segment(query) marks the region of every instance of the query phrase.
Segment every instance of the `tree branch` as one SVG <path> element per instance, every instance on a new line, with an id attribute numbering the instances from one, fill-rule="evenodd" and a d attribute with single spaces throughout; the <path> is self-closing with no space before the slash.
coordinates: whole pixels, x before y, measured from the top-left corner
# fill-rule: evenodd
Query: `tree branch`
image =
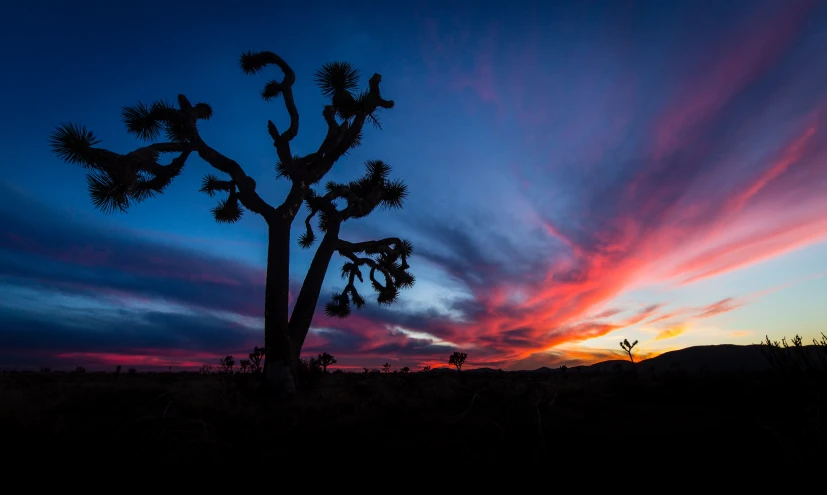
<path id="1" fill-rule="evenodd" d="M 196 123 L 200 114 L 196 107 L 192 106 L 184 94 L 178 94 L 179 109 L 179 115 L 173 115 L 168 107 L 163 109 L 164 118 L 174 121 L 183 127 L 185 141 L 178 143 L 163 143 L 149 146 L 152 150 L 159 151 L 171 149 L 177 146 L 196 151 L 201 158 L 216 169 L 229 175 L 238 188 L 238 198 L 244 207 L 264 217 L 268 222 L 275 218 L 275 209 L 261 198 L 255 191 L 256 185 L 255 181 L 246 174 L 238 163 L 220 153 L 208 145 L 201 137 L 198 131 Z"/>
<path id="2" fill-rule="evenodd" d="M 268 132 L 272 138 L 279 158 L 285 166 L 291 179 L 300 180 L 301 170 L 294 162 L 289 142 L 296 137 L 299 127 L 299 114 L 294 99 L 292 88 L 296 78 L 295 73 L 286 61 L 276 54 L 268 51 L 260 52 L 247 52 L 241 55 L 241 67 L 244 72 L 250 74 L 257 73 L 268 65 L 277 65 L 284 75 L 281 81 L 272 80 L 266 84 L 261 96 L 266 100 L 282 95 L 290 118 L 290 125 L 284 133 L 279 133 L 278 129 L 272 121 L 268 119 Z"/>
<path id="3" fill-rule="evenodd" d="M 328 134 L 317 152 L 313 154 L 313 160 L 309 160 L 309 166 L 306 176 L 309 183 L 314 183 L 321 179 L 332 167 L 335 162 L 351 148 L 361 135 L 365 121 L 379 108 L 389 109 L 394 107 L 394 101 L 382 99 L 379 86 L 382 77 L 376 72 L 369 81 L 369 91 L 363 95 L 358 103 L 358 107 L 351 120 L 347 120 L 341 124 L 336 123 L 334 113 L 322 113 L 328 125 Z"/>

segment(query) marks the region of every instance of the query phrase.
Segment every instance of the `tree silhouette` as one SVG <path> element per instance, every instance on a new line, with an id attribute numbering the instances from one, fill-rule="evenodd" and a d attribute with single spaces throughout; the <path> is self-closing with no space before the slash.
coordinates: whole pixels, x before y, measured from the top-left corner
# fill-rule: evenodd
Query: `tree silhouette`
<path id="1" fill-rule="evenodd" d="M 463 353 L 457 351 L 452 354 L 449 358 L 449 365 L 452 365 L 456 367 L 458 371 L 461 371 L 461 368 L 465 362 L 467 358 L 467 353 Z"/>
<path id="2" fill-rule="evenodd" d="M 401 368 L 400 372 L 404 374 L 406 374 L 410 372 L 410 368 L 406 366 L 406 367 Z"/>
<path id="3" fill-rule="evenodd" d="M 382 77 L 376 73 L 368 80 L 368 89 L 356 93 L 360 72 L 347 62 L 326 63 L 316 72 L 314 80 L 330 103 L 323 107 L 322 116 L 327 125 L 326 135 L 317 150 L 305 155 L 296 155 L 290 146 L 299 129 L 299 114 L 291 91 L 296 78 L 293 69 L 277 54 L 266 51 L 242 53 L 239 66 L 247 74 L 256 74 L 271 64 L 280 68 L 284 78 L 267 82 L 260 96 L 266 101 L 282 96 L 291 123 L 282 133 L 271 120 L 266 123 L 278 157 L 276 176 L 291 181 L 291 189 L 280 206 L 272 206 L 257 193 L 257 182 L 246 174 L 240 164 L 211 147 L 201 136 L 198 123 L 211 119 L 214 110 L 206 103 L 193 103 L 180 93 L 175 104 L 164 100 L 124 107 L 121 115 L 128 132 L 145 141 L 155 142 L 122 155 L 96 146 L 101 141 L 86 127 L 68 123 L 62 124 L 51 134 L 51 147 L 59 158 L 87 169 L 87 186 L 94 206 L 105 213 L 127 211 L 131 206 L 163 192 L 180 173 L 192 153 L 223 174 L 223 178 L 208 173 L 203 179 L 201 191 L 211 196 L 219 192 L 223 197 L 211 211 L 217 223 L 236 223 L 247 209 L 263 217 L 269 228 L 264 315 L 265 381 L 284 395 L 294 393 L 300 353 L 312 320 L 328 266 L 334 252 L 348 259 L 341 271 L 348 284 L 335 294 L 324 310 L 330 316 L 347 317 L 352 305 L 359 309 L 366 303 L 353 281 L 362 281 L 365 268 L 380 305 L 395 302 L 400 290 L 414 285 L 407 261 L 413 250 L 410 242 L 394 237 L 355 243 L 339 238 L 341 223 L 369 215 L 377 208 L 400 208 L 408 192 L 404 182 L 389 179 L 390 166 L 379 160 L 369 160 L 363 176 L 348 183 L 327 182 L 321 192 L 314 189 L 342 156 L 361 144 L 364 125 L 367 121 L 380 128 L 377 110 L 394 108 L 394 101 L 383 99 L 379 87 Z M 316 239 L 312 223 L 315 217 L 322 237 L 290 315 L 288 306 L 291 226 L 303 203 L 309 210 L 299 244 L 308 249 Z M 167 164 L 160 164 L 159 157 L 168 153 L 177 155 Z"/>
<path id="4" fill-rule="evenodd" d="M 427 372 L 431 370 L 431 367 L 428 365 L 424 365 L 422 369 L 423 372 Z"/>
<path id="5" fill-rule="evenodd" d="M 389 373 L 391 368 L 391 365 L 388 363 L 386 363 L 382 365 L 382 372 L 385 373 Z"/>
<path id="6" fill-rule="evenodd" d="M 638 342 L 637 340 L 633 343 L 630 344 L 628 340 L 624 339 L 620 344 L 621 348 L 629 355 L 630 360 L 636 369 L 636 364 L 633 358 L 632 353 L 632 348 L 636 346 Z"/>
<path id="7" fill-rule="evenodd" d="M 240 372 L 242 373 L 246 373 L 251 370 L 251 361 L 247 359 L 241 359 L 239 362 Z"/>
<path id="8" fill-rule="evenodd" d="M 331 355 L 326 352 L 318 355 L 318 362 L 322 367 L 324 372 L 327 373 L 327 366 L 337 363 L 337 360 Z"/>
<path id="9" fill-rule="evenodd" d="M 219 360 L 219 364 L 223 372 L 228 373 L 232 373 L 235 362 L 233 356 L 229 355 Z"/>
<path id="10" fill-rule="evenodd" d="M 261 370 L 261 363 L 265 356 L 265 351 L 263 347 L 259 347 L 255 346 L 253 352 L 248 355 L 251 365 L 251 372 L 255 373 L 259 373 Z"/>

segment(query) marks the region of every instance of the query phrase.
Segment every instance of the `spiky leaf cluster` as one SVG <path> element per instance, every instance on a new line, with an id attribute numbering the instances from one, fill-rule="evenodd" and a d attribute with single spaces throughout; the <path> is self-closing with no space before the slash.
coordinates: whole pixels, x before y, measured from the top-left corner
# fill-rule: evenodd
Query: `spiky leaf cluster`
<path id="1" fill-rule="evenodd" d="M 412 254 L 412 246 L 409 241 L 398 239 L 389 239 L 367 245 L 358 252 L 349 251 L 345 245 L 339 252 L 351 260 L 342 266 L 341 271 L 342 278 L 347 280 L 347 284 L 342 292 L 334 294 L 326 309 L 331 316 L 338 316 L 343 318 L 349 315 L 351 311 L 350 305 L 354 304 L 358 310 L 366 303 L 361 295 L 355 285 L 355 280 L 364 281 L 362 269 L 368 267 L 370 284 L 376 294 L 377 303 L 381 305 L 390 305 L 398 299 L 401 290 L 412 287 L 415 282 L 415 278 L 408 270 L 407 258 Z"/>
<path id="2" fill-rule="evenodd" d="M 53 131 L 50 137 L 50 145 L 54 153 L 66 162 L 76 164 L 88 170 L 87 178 L 87 186 L 93 205 L 103 213 L 124 212 L 133 204 L 138 203 L 163 191 L 180 172 L 189 153 L 183 153 L 168 165 L 158 164 L 159 152 L 149 147 L 140 149 L 126 155 L 122 155 L 94 146 L 100 142 L 90 130 L 83 126 L 68 123 L 63 124 Z"/>
<path id="3" fill-rule="evenodd" d="M 351 64 L 347 62 L 330 62 L 325 64 L 315 72 L 314 80 L 324 96 L 332 99 L 343 98 L 348 94 L 352 100 L 353 98 L 351 91 L 358 87 L 360 75 L 358 70 Z"/>
<path id="4" fill-rule="evenodd" d="M 121 113 L 122 119 L 129 133 L 145 141 L 149 141 L 157 139 L 163 134 L 166 139 L 171 142 L 186 142 L 192 138 L 192 120 L 209 120 L 212 115 L 212 108 L 207 103 L 198 103 L 187 109 L 181 108 L 180 101 L 178 108 L 165 100 L 159 100 L 148 105 L 141 102 L 134 105 L 124 107 Z"/>
<path id="5" fill-rule="evenodd" d="M 226 198 L 219 200 L 218 204 L 210 210 L 214 218 L 218 223 L 233 223 L 238 221 L 242 217 L 244 210 L 240 203 L 237 193 L 237 188 L 234 182 L 230 180 L 222 180 L 212 174 L 207 174 L 203 179 L 200 191 L 211 197 L 218 192 L 225 192 L 229 194 Z"/>
<path id="6" fill-rule="evenodd" d="M 212 213 L 216 221 L 220 223 L 233 223 L 239 221 L 243 214 L 243 209 L 236 195 L 235 191 L 231 191 L 230 195 L 226 198 L 219 201 L 218 205 L 211 210 Z"/>

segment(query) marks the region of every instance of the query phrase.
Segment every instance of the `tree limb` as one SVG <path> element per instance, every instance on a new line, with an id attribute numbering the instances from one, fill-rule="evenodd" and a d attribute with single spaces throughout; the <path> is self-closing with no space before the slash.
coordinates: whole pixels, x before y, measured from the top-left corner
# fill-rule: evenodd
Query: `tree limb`
<path id="1" fill-rule="evenodd" d="M 268 132 L 272 138 L 279 158 L 285 166 L 291 179 L 300 181 L 301 169 L 294 162 L 289 142 L 297 135 L 299 127 L 299 114 L 294 99 L 292 88 L 296 78 L 295 73 L 287 62 L 276 54 L 270 51 L 248 52 L 241 55 L 241 65 L 243 72 L 250 74 L 257 73 L 268 65 L 277 65 L 284 75 L 281 81 L 272 80 L 266 84 L 261 96 L 266 100 L 282 95 L 290 118 L 290 125 L 284 133 L 279 133 L 278 129 L 272 121 L 268 120 Z"/>

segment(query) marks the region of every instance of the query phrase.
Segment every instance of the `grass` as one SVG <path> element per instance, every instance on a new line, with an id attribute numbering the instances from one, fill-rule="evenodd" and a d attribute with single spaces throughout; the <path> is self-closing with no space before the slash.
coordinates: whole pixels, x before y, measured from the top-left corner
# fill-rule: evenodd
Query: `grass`
<path id="1" fill-rule="evenodd" d="M 178 463 L 291 460 L 339 458 L 369 462 L 396 460 L 450 459 L 453 463 L 540 463 L 568 461 L 598 461 L 610 463 L 633 458 L 648 462 L 687 459 L 697 465 L 737 461 L 792 465 L 825 461 L 824 404 L 816 402 L 804 390 L 781 383 L 771 374 L 692 376 L 677 372 L 656 376 L 624 374 L 460 373 L 365 374 L 331 373 L 315 376 L 299 396 L 282 402 L 274 399 L 261 388 L 256 375 L 169 373 L 110 374 L 102 373 L 0 373 L 0 433 L 7 446 L 28 457 L 59 451 L 78 460 L 101 462 L 122 460 Z"/>

